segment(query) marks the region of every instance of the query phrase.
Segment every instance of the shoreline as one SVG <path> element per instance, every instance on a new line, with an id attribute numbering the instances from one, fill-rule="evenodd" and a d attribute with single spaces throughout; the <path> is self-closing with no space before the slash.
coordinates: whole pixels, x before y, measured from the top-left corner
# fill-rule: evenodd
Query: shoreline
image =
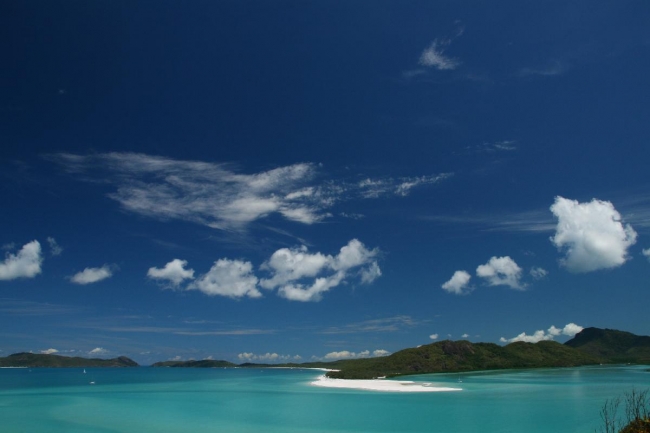
<path id="1" fill-rule="evenodd" d="M 457 388 L 433 386 L 430 382 L 399 381 L 395 380 L 375 379 L 364 380 L 360 379 L 337 379 L 329 378 L 324 375 L 320 375 L 315 381 L 310 382 L 310 385 L 315 386 L 329 388 L 350 389 L 385 392 L 447 392 L 462 391 L 462 388 Z"/>

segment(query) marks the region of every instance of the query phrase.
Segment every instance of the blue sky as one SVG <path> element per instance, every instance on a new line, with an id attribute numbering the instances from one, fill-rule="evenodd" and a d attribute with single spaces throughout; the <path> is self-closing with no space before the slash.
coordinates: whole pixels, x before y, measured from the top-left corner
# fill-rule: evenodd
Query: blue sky
<path id="1" fill-rule="evenodd" d="M 106 357 L 126 355 L 144 364 L 167 359 L 220 359 L 265 362 L 375 356 L 446 338 L 505 343 L 514 339 L 566 341 L 582 327 L 597 326 L 650 334 L 647 316 L 650 245 L 649 141 L 650 7 L 645 1 L 441 2 L 364 1 L 14 2 L 3 5 L 0 45 L 5 56 L 0 73 L 0 198 L 2 202 L 0 244 L 5 259 L 0 263 L 0 355 L 23 351 Z"/>

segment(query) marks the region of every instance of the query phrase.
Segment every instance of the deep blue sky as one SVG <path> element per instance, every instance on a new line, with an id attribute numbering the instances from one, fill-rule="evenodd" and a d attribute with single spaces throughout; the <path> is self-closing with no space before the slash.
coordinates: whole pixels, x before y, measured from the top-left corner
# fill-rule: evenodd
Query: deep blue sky
<path id="1" fill-rule="evenodd" d="M 5 257 L 0 266 L 0 355 L 23 351 L 105 356 L 127 355 L 143 363 L 179 357 L 262 361 L 328 359 L 377 355 L 445 338 L 503 342 L 521 335 L 565 341 L 581 326 L 609 327 L 650 335 L 647 312 L 650 265 L 650 145 L 650 5 L 642 0 L 613 2 L 343 1 L 26 1 L 4 2 L 0 8 L 2 67 L 0 71 L 0 241 Z"/>

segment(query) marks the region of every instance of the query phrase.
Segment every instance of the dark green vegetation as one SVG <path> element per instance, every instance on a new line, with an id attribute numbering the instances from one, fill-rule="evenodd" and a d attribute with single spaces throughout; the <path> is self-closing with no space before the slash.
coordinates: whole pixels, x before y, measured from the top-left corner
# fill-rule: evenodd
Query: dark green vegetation
<path id="1" fill-rule="evenodd" d="M 399 375 L 447 372 L 461 372 L 483 370 L 553 367 L 570 367 L 600 363 L 598 358 L 553 341 L 543 341 L 535 344 L 519 342 L 505 346 L 489 343 L 473 343 L 466 341 L 451 341 L 447 340 L 400 351 L 386 357 L 345 361 L 340 371 L 328 373 L 328 377 L 350 379 L 366 379 L 384 376 L 390 377 Z"/>
<path id="2" fill-rule="evenodd" d="M 600 432 L 605 433 L 650 433 L 650 398 L 647 390 L 638 392 L 640 391 L 633 390 L 625 394 L 623 398 L 619 397 L 606 401 L 601 410 L 600 414 L 602 422 Z M 623 417 L 619 415 L 621 404 L 623 402 Z"/>
<path id="3" fill-rule="evenodd" d="M 444 341 L 400 351 L 386 357 L 343 361 L 336 367 L 330 367 L 341 371 L 328 373 L 329 378 L 362 379 L 377 377 L 427 373 L 457 372 L 483 370 L 527 368 L 567 367 L 598 364 L 631 363 L 650 364 L 650 337 L 637 336 L 627 332 L 587 327 L 564 345 L 553 341 L 542 341 L 535 344 L 518 342 L 503 346 L 487 343 L 471 343 L 467 341 Z"/>
<path id="4" fill-rule="evenodd" d="M 591 328 L 586 328 L 571 340 L 565 343 L 569 347 L 575 348 L 583 352 L 603 359 L 610 363 L 629 363 L 650 364 L 650 337 L 646 336 L 638 336 L 628 332 L 607 329 Z"/>
<path id="5" fill-rule="evenodd" d="M 206 368 L 229 367 L 235 367 L 238 365 L 227 361 L 219 360 L 191 360 L 189 361 L 166 361 L 154 363 L 152 366 L 155 367 L 185 367 Z"/>
<path id="6" fill-rule="evenodd" d="M 0 367 L 137 367 L 138 365 L 135 361 L 123 356 L 111 359 L 98 359 L 96 358 L 90 359 L 78 357 L 71 357 L 49 354 L 36 354 L 23 352 L 10 355 L 0 359 Z"/>

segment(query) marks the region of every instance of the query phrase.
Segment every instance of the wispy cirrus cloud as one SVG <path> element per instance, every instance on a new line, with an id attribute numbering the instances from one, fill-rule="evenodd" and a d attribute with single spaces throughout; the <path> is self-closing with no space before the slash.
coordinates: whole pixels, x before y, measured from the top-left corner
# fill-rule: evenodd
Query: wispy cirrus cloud
<path id="1" fill-rule="evenodd" d="M 346 325 L 334 327 L 329 327 L 319 332 L 322 334 L 344 334 L 367 333 L 376 333 L 394 332 L 413 327 L 425 322 L 416 320 L 409 316 L 403 315 L 391 317 L 367 320 L 358 322 L 351 323 Z"/>
<path id="2" fill-rule="evenodd" d="M 480 230 L 496 232 L 537 233 L 552 233 L 556 226 L 551 213 L 546 209 L 540 209 L 530 211 L 498 214 L 450 215 L 432 215 L 419 217 L 420 219 L 441 224 L 469 226 Z"/>
<path id="3" fill-rule="evenodd" d="M 522 68 L 515 74 L 519 77 L 535 77 L 533 76 L 547 77 L 556 76 L 564 74 L 569 68 L 568 64 L 559 60 L 553 60 L 541 66 L 535 67 L 528 67 Z"/>
<path id="4" fill-rule="evenodd" d="M 359 181 L 339 180 L 326 180 L 318 165 L 311 163 L 300 163 L 251 174 L 243 174 L 230 164 L 180 160 L 143 154 L 114 152 L 105 154 L 82 155 L 63 153 L 46 155 L 45 158 L 58 164 L 68 173 L 82 180 L 107 183 L 116 188 L 107 195 L 127 211 L 161 220 L 184 220 L 223 230 L 244 231 L 249 224 L 277 213 L 289 221 L 305 224 L 317 223 L 332 216 L 328 210 L 337 203 L 349 200 L 408 195 L 414 188 L 437 183 L 452 175 L 447 173 L 429 176 L 369 178 Z"/>
<path id="5" fill-rule="evenodd" d="M 15 316 L 36 316 L 68 315 L 82 311 L 82 309 L 78 307 L 56 304 L 45 303 L 7 298 L 0 298 L 0 313 Z"/>
<path id="6" fill-rule="evenodd" d="M 457 59 L 450 57 L 446 54 L 446 50 L 451 43 L 451 39 L 442 39 L 438 38 L 433 40 L 429 46 L 422 51 L 418 63 L 423 66 L 428 67 L 433 67 L 439 70 L 454 70 L 462 63 Z"/>

